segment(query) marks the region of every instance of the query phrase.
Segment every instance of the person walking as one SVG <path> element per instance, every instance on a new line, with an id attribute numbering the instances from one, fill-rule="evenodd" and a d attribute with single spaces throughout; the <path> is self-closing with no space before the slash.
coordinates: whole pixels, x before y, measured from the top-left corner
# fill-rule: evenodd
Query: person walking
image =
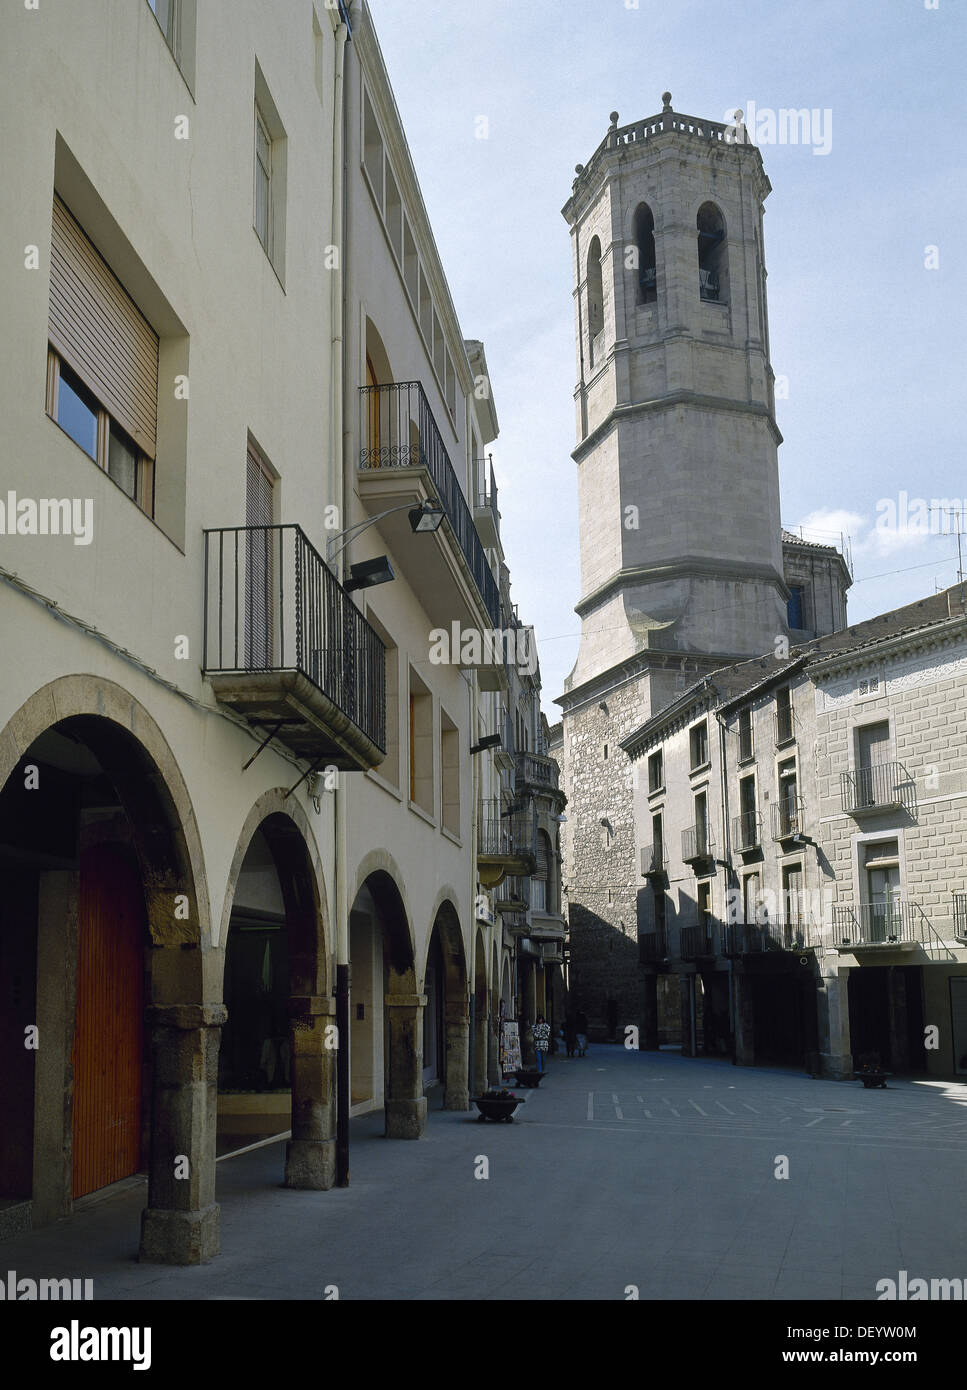
<path id="1" fill-rule="evenodd" d="M 544 1058 L 549 1049 L 551 1032 L 550 1026 L 545 1020 L 543 1015 L 539 1014 L 536 1022 L 533 1027 L 534 1046 L 539 1070 L 544 1071 Z"/>
<path id="2" fill-rule="evenodd" d="M 583 1011 L 579 1011 L 576 1016 L 576 1026 L 578 1055 L 582 1057 L 585 1056 L 587 1045 L 588 1020 L 586 1015 Z"/>

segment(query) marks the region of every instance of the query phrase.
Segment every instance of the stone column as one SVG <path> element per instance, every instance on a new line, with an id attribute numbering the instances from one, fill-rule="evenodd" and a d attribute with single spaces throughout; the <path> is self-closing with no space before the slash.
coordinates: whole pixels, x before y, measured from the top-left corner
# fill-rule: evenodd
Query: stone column
<path id="1" fill-rule="evenodd" d="M 36 1053 L 35 1067 L 32 1218 L 35 1226 L 44 1225 L 70 1213 L 72 1206 L 72 1111 L 73 1079 L 71 1059 L 75 1020 L 79 872 L 57 870 L 40 872 L 38 882 L 36 979 L 46 987 L 36 990 L 36 1020 L 42 1045 Z"/>
<path id="2" fill-rule="evenodd" d="M 466 1111 L 469 1107 L 468 1075 L 469 1063 L 469 1030 L 468 1003 L 465 999 L 452 1005 L 446 1004 L 445 1037 L 445 1067 L 444 1110 Z"/>
<path id="3" fill-rule="evenodd" d="M 490 1066 L 490 1042 L 492 1031 L 486 1002 L 476 1004 L 474 1022 L 473 1074 L 471 1080 L 474 1095 L 479 1095 L 488 1088 L 488 1077 Z"/>
<path id="4" fill-rule="evenodd" d="M 286 1147 L 285 1186 L 296 1189 L 327 1190 L 334 1185 L 336 1175 L 334 1081 L 336 1046 L 343 1043 L 335 1035 L 335 1001 L 329 997 L 311 996 L 290 999 L 291 1088 L 292 1092 L 291 1128 L 293 1134 Z"/>
<path id="5" fill-rule="evenodd" d="M 221 1028 L 228 1016 L 224 1005 L 172 1005 L 148 1007 L 152 1064 L 152 1117 L 147 1208 L 142 1213 L 140 1260 L 169 1264 L 197 1264 L 209 1261 L 219 1252 L 219 1208 L 215 1200 L 215 1152 L 218 1056 Z"/>
<path id="6" fill-rule="evenodd" d="M 427 1001 L 426 994 L 387 994 L 385 1000 L 388 1033 L 389 1065 L 388 1087 L 384 1102 L 385 1126 L 386 1137 L 400 1139 L 417 1139 L 422 1137 L 426 1124 L 427 1105 L 422 1082 L 423 1059 L 422 1046 L 423 1009 Z"/>
<path id="7" fill-rule="evenodd" d="M 888 999 L 889 1021 L 890 1056 L 889 1064 L 894 1071 L 904 1072 L 910 1070 L 910 1056 L 908 1034 L 906 978 L 902 968 L 890 967 L 888 975 Z"/>
<path id="8" fill-rule="evenodd" d="M 644 974 L 641 987 L 641 1021 L 639 1043 L 639 1050 L 657 1050 L 659 1046 L 657 973 L 653 971 Z"/>
<path id="9" fill-rule="evenodd" d="M 693 1030 L 694 994 L 690 975 L 683 974 L 679 978 L 681 1009 L 681 1056 L 694 1056 L 692 1037 Z"/>
<path id="10" fill-rule="evenodd" d="M 823 1074 L 838 1080 L 850 1079 L 853 1073 L 853 1060 L 851 1050 L 848 985 L 850 971 L 849 967 L 840 967 L 835 974 L 821 980 L 824 988 L 820 998 L 820 1035 L 821 1069 Z"/>
<path id="11" fill-rule="evenodd" d="M 746 1066 L 754 1066 L 754 1016 L 753 981 L 751 977 L 742 973 L 740 969 L 736 969 L 733 974 L 735 1010 L 735 1060 L 737 1065 Z"/>
<path id="12" fill-rule="evenodd" d="M 486 1058 L 486 1067 L 485 1086 L 499 1087 L 501 1082 L 498 1029 L 499 1025 L 499 1005 L 495 1004 L 487 1021 Z"/>

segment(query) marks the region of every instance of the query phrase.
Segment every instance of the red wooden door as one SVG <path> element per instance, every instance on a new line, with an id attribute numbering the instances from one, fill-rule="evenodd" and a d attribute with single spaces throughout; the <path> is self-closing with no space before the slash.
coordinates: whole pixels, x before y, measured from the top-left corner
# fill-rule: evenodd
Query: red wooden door
<path id="1" fill-rule="evenodd" d="M 73 1120 L 73 1194 L 76 1198 L 135 1173 L 140 1168 L 144 991 L 144 948 L 147 937 L 146 913 L 139 871 L 132 855 L 118 846 L 101 845 L 84 852 L 80 868 L 76 1021 L 72 1058 L 74 1073 Z"/>

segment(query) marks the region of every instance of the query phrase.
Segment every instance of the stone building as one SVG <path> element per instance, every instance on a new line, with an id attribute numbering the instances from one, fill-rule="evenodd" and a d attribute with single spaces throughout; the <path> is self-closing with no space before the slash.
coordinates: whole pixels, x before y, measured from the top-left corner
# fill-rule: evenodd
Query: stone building
<path id="1" fill-rule="evenodd" d="M 639 899 L 643 1046 L 679 1040 L 684 1054 L 732 1055 L 739 1064 L 781 1063 L 844 1079 L 874 1053 L 889 1070 L 948 1076 L 967 1072 L 967 755 L 963 735 L 967 719 L 967 617 L 960 586 L 794 649 L 715 671 L 635 732 L 623 745 L 633 762 L 642 890 Z M 679 1033 L 661 1038 L 661 1023 L 679 1002 Z"/>
<path id="2" fill-rule="evenodd" d="M 0 1232 L 69 1216 L 76 1199 L 146 1171 L 141 1258 L 190 1264 L 213 1257 L 220 1247 L 215 1158 L 266 1136 L 286 1139 L 278 1176 L 288 1188 L 325 1189 L 348 1178 L 349 1115 L 380 1109 L 389 1138 L 419 1138 L 431 1103 L 464 1110 L 470 1088 L 500 1075 L 492 1039 L 514 953 L 480 880 L 483 803 L 502 778 L 493 744 L 511 680 L 499 640 L 502 616 L 496 509 L 477 497 L 484 448 L 498 435 L 482 344 L 461 333 L 367 6 L 240 0 L 230 9 L 183 0 L 93 0 L 81 6 L 5 7 L 0 25 L 3 124 L 21 133 L 2 147 L 7 241 L 26 250 L 0 267 L 8 343 L 0 400 L 8 438 L 0 534 L 0 616 L 6 647 L 0 693 L 0 1024 L 6 1068 L 0 1100 Z"/>
<path id="3" fill-rule="evenodd" d="M 770 361 L 763 217 L 770 186 L 758 149 L 728 127 L 676 113 L 666 92 L 660 114 L 622 127 L 615 112 L 603 142 L 577 174 L 563 212 L 571 230 L 577 367 L 576 414 L 581 566 L 580 651 L 559 702 L 563 716 L 562 766 L 569 805 L 566 845 L 572 987 L 597 1036 L 609 1036 L 636 1012 L 638 870 L 631 771 L 617 748 L 643 721 L 670 704 L 701 675 L 789 639 L 790 611 L 800 638 L 834 630 L 845 621 L 845 591 L 852 579 L 841 556 L 831 547 L 810 545 L 781 529 L 773 372 Z"/>

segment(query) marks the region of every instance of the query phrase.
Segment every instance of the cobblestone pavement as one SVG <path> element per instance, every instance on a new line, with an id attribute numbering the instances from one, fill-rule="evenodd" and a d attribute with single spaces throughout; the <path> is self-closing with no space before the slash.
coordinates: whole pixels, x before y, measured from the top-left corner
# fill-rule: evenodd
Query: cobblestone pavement
<path id="1" fill-rule="evenodd" d="M 351 1187 L 327 1192 L 296 1192 L 282 1188 L 283 1146 L 280 1142 L 219 1163 L 218 1196 L 222 1209 L 222 1254 L 208 1266 L 188 1269 L 139 1264 L 135 1255 L 145 1183 L 136 1179 L 89 1200 L 71 1219 L 3 1244 L 0 1266 L 25 1277 L 92 1277 L 97 1299 L 283 1299 L 339 1297 L 344 1299 L 624 1299 L 633 1285 L 641 1299 L 876 1299 L 876 1281 L 899 1276 L 967 1279 L 967 1205 L 961 1198 L 967 1143 L 967 1085 L 892 1080 L 885 1091 L 809 1078 L 790 1071 L 736 1068 L 726 1062 L 598 1045 L 583 1059 L 552 1058 L 543 1087 L 529 1092 L 514 1124 L 480 1124 L 473 1113 L 431 1111 L 426 1138 L 419 1142 L 386 1141 L 379 1115 L 352 1123 Z M 788 1160 L 788 1179 L 775 1177 L 782 1156 Z"/>

